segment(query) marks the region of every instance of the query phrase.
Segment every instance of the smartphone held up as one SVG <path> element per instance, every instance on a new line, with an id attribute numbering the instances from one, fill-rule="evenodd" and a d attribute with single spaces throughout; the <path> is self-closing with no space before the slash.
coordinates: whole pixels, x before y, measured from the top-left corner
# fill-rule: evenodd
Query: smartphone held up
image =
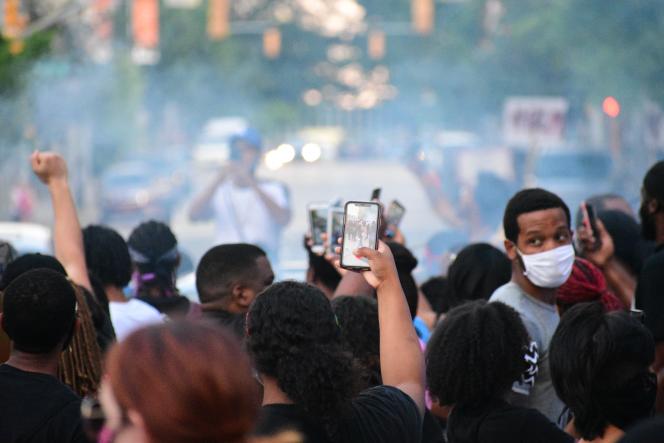
<path id="1" fill-rule="evenodd" d="M 358 257 L 353 253 L 358 249 L 364 247 L 373 249 L 377 249 L 381 214 L 380 205 L 375 202 L 364 202 L 352 201 L 346 203 L 344 213 L 344 222 L 342 240 L 340 264 L 342 268 L 359 271 L 369 269 L 368 260 Z"/>
<path id="2" fill-rule="evenodd" d="M 329 205 L 322 203 L 312 203 L 308 205 L 308 211 L 310 228 L 311 242 L 311 252 L 322 255 L 325 251 L 325 244 L 323 236 L 328 230 L 328 219 Z"/>

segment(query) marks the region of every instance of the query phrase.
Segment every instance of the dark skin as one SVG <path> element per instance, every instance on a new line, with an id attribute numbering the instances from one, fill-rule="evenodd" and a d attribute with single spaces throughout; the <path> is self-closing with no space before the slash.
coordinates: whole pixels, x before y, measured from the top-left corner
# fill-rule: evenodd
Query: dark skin
<path id="1" fill-rule="evenodd" d="M 572 234 L 565 211 L 561 208 L 552 208 L 522 214 L 517 217 L 519 232 L 516 244 L 510 240 L 505 240 L 505 247 L 507 255 L 512 262 L 512 281 L 519 285 L 527 294 L 545 303 L 554 305 L 556 296 L 557 288 L 542 288 L 534 285 L 524 274 L 524 266 L 517 249 L 524 255 L 530 255 L 545 252 L 563 246 L 572 244 Z"/>
<path id="2" fill-rule="evenodd" d="M 235 314 L 243 314 L 247 312 L 250 306 L 257 295 L 273 283 L 275 276 L 269 261 L 265 256 L 256 259 L 256 267 L 252 274 L 252 278 L 247 281 L 236 281 L 230 284 L 228 293 L 222 296 L 218 299 L 201 305 L 203 311 L 214 311 L 223 310 Z"/>

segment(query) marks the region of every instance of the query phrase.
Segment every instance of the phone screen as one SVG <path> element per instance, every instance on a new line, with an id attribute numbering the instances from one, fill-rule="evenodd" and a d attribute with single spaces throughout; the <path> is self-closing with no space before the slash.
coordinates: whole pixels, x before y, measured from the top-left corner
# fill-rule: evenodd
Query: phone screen
<path id="1" fill-rule="evenodd" d="M 329 210 L 328 229 L 328 240 L 330 247 L 330 252 L 334 253 L 335 248 L 338 244 L 338 240 L 343 236 L 344 214 L 344 209 L 340 207 L 334 207 Z"/>
<path id="2" fill-rule="evenodd" d="M 386 218 L 386 222 L 388 226 L 393 226 L 398 227 L 405 213 L 405 209 L 399 202 L 395 200 L 396 201 L 392 201 L 388 209 Z"/>
<path id="3" fill-rule="evenodd" d="M 380 209 L 378 203 L 360 202 L 348 202 L 345 207 L 345 213 L 342 248 L 341 266 L 346 268 L 363 269 L 368 269 L 368 260 L 355 256 L 354 251 L 359 248 L 366 247 L 376 249 L 379 225 Z"/>
<path id="4" fill-rule="evenodd" d="M 328 208 L 324 206 L 317 206 L 311 205 L 309 209 L 310 226 L 312 243 L 312 252 L 321 253 L 324 251 L 324 244 L 322 234 L 327 232 Z"/>

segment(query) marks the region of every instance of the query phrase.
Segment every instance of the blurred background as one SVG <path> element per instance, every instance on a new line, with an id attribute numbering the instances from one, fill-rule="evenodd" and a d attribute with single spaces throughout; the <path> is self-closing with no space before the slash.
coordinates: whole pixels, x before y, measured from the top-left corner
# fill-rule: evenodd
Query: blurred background
<path id="1" fill-rule="evenodd" d="M 367 200 L 375 187 L 383 187 L 383 201 L 398 199 L 407 209 L 401 230 L 420 259 L 419 276 L 440 273 L 442 256 L 468 240 L 500 242 L 495 235 L 506 200 L 520 187 L 540 185 L 560 194 L 573 209 L 591 194 L 617 192 L 637 205 L 641 178 L 649 165 L 664 156 L 664 1 L 653 0 L 307 0 L 0 0 L 0 156 L 0 220 L 0 235 L 27 249 L 49 248 L 50 205 L 44 189 L 31 177 L 27 157 L 35 149 L 54 149 L 66 155 L 82 221 L 109 224 L 125 234 L 141 220 L 152 218 L 170 221 L 189 260 L 182 271 L 185 275 L 211 243 L 213 224 L 189 222 L 186 215 L 192 196 L 210 180 L 229 157 L 229 137 L 251 125 L 262 133 L 264 154 L 258 176 L 279 180 L 289 186 L 293 218 L 282 238 L 280 275 L 300 277 L 307 261 L 301 238 L 307 227 L 306 204 L 313 201 Z"/>

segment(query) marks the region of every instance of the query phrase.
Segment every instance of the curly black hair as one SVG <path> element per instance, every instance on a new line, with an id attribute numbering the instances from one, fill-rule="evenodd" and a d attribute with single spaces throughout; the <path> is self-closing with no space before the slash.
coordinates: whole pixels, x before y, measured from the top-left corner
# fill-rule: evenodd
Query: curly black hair
<path id="1" fill-rule="evenodd" d="M 517 311 L 500 302 L 488 303 L 482 299 L 456 307 L 449 312 L 444 321 L 440 323 L 427 345 L 426 364 L 427 381 L 431 393 L 443 405 L 464 405 L 473 406 L 502 397 L 519 378 L 527 367 L 524 355 L 530 339 Z"/>
<path id="2" fill-rule="evenodd" d="M 515 194 L 509 201 L 506 207 L 503 219 L 503 225 L 505 237 L 514 243 L 517 243 L 519 232 L 518 217 L 523 214 L 548 209 L 559 208 L 563 210 L 566 216 L 568 227 L 571 227 L 571 216 L 569 208 L 559 196 L 546 190 L 539 188 L 523 189 Z"/>
<path id="3" fill-rule="evenodd" d="M 366 296 L 342 296 L 332 299 L 332 307 L 338 321 L 343 341 L 346 347 L 352 352 L 363 372 L 363 387 L 368 388 L 382 384 L 382 379 L 380 367 L 380 336 L 378 316 L 378 307 L 376 299 Z"/>
<path id="4" fill-rule="evenodd" d="M 573 413 L 575 428 L 584 440 L 593 440 L 601 436 L 609 424 L 624 430 L 649 416 L 654 407 L 657 388 L 656 376 L 648 370 L 655 357 L 655 345 L 652 335 L 642 323 L 624 311 L 605 312 L 602 303 L 580 303 L 565 312 L 551 341 L 549 352 L 550 365 L 553 384 L 557 394 Z"/>
<path id="5" fill-rule="evenodd" d="M 132 264 L 127 245 L 124 239 L 114 230 L 108 227 L 97 225 L 91 225 L 83 229 L 83 237 L 86 260 L 89 272 L 94 276 L 105 286 L 111 285 L 120 288 L 126 287 L 130 282 L 132 271 Z"/>
<path id="6" fill-rule="evenodd" d="M 150 276 L 150 278 L 140 278 L 137 290 L 137 296 L 153 295 L 153 289 L 157 289 L 161 295 L 173 295 L 177 293 L 175 286 L 175 275 L 179 262 L 179 254 L 176 249 L 178 244 L 175 236 L 169 227 L 161 222 L 150 220 L 139 225 L 131 233 L 127 242 L 133 263 L 140 276 Z"/>
<path id="7" fill-rule="evenodd" d="M 341 332 L 329 301 L 321 291 L 313 286 L 299 282 L 287 281 L 274 284 L 257 296 L 247 315 L 247 347 L 254 360 L 255 366 L 260 373 L 275 378 L 280 389 L 295 403 L 324 423 L 330 434 L 334 434 L 336 420 L 350 405 L 350 401 L 359 391 L 358 380 L 359 373 L 352 356 L 343 346 Z"/>
<path id="8" fill-rule="evenodd" d="M 15 349 L 34 354 L 42 354 L 51 352 L 59 345 L 74 333 L 76 314 L 76 295 L 73 287 L 62 273 L 46 268 L 37 268 L 23 273 L 15 278 L 9 283 L 4 292 L 2 305 L 4 329 L 12 341 Z"/>

